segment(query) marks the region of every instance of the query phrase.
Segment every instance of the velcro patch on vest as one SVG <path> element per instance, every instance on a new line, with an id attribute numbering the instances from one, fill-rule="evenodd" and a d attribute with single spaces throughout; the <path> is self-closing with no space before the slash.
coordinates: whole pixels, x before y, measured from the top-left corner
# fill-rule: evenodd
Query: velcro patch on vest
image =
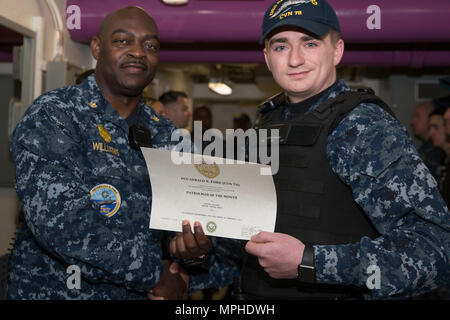
<path id="1" fill-rule="evenodd" d="M 281 213 L 298 217 L 302 217 L 312 219 L 319 219 L 321 214 L 319 206 L 303 205 L 298 205 L 297 201 L 291 197 L 283 197 L 283 200 L 280 204 L 280 200 L 278 203 L 278 212 Z"/>
<path id="2" fill-rule="evenodd" d="M 283 124 L 275 124 L 268 126 L 261 127 L 261 129 L 268 129 L 268 140 L 271 141 L 271 130 L 275 129 L 279 129 L 279 141 L 280 145 L 288 145 L 307 146 L 311 146 L 315 144 L 320 135 L 323 126 L 319 124 L 306 124 L 298 125 L 291 123 L 285 123 Z M 262 141 L 263 143 L 266 141 Z"/>
<path id="3" fill-rule="evenodd" d="M 322 129 L 322 125 L 312 124 L 309 125 L 307 124 L 300 125 L 290 124 L 291 128 L 290 128 L 288 137 L 287 138 L 286 144 L 290 145 L 307 146 L 311 146 L 315 144 L 317 140 L 320 135 Z"/>
<path id="4" fill-rule="evenodd" d="M 323 194 L 325 188 L 324 184 L 320 181 L 310 180 L 304 179 L 306 180 L 298 180 L 292 181 L 284 179 L 275 179 L 275 184 L 276 190 L 281 190 L 297 192 L 303 192 L 319 194 Z"/>
<path id="5" fill-rule="evenodd" d="M 307 155 L 305 154 L 294 154 L 294 152 L 293 151 L 291 155 L 286 152 L 285 156 L 279 159 L 280 167 L 285 168 L 307 168 L 309 165 L 309 159 Z"/>
<path id="6" fill-rule="evenodd" d="M 262 129 L 267 130 L 267 140 L 262 137 L 260 137 L 260 144 L 264 144 L 268 145 L 274 142 L 272 138 L 272 130 L 279 130 L 279 139 L 278 143 L 281 144 L 285 144 L 288 136 L 289 136 L 290 126 L 290 124 L 282 123 L 284 124 L 273 124 L 269 126 L 263 126 L 259 129 Z"/>

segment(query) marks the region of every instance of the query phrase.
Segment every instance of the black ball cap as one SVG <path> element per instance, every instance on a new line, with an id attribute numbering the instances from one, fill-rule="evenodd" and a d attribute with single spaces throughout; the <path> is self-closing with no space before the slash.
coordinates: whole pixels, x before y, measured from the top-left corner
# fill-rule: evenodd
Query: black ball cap
<path id="1" fill-rule="evenodd" d="M 282 26 L 295 26 L 306 30 L 318 36 L 326 36 L 332 28 L 340 33 L 340 25 L 334 9 L 324 0 L 278 0 L 269 7 L 264 16 L 262 27 L 262 36 L 259 42 L 262 44 L 268 35 L 274 30 Z"/>

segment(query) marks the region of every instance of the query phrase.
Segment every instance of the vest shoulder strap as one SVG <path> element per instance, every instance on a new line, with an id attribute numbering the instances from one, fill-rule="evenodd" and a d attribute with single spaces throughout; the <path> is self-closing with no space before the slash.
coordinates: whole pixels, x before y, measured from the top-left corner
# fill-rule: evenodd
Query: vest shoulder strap
<path id="1" fill-rule="evenodd" d="M 331 112 L 336 111 L 334 119 L 329 127 L 328 134 L 331 134 L 344 118 L 355 108 L 362 103 L 372 103 L 377 105 L 390 114 L 393 118 L 397 120 L 396 116 L 389 106 L 382 100 L 374 94 L 373 90 L 369 89 L 358 89 L 358 91 L 347 91 L 334 98 L 329 99 L 316 108 L 312 113 L 319 118 L 325 118 L 329 116 Z"/>

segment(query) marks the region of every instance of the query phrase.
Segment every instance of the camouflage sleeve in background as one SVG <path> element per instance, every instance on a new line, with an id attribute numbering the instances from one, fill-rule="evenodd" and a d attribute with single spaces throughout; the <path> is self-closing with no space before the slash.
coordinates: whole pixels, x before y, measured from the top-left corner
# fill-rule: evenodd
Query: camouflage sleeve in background
<path id="1" fill-rule="evenodd" d="M 405 298 L 429 291 L 450 282 L 450 217 L 449 212 L 436 186 L 436 182 L 420 158 L 405 128 L 378 106 L 369 104 L 361 104 L 348 115 L 328 138 L 327 155 L 334 171 L 352 190 L 355 201 L 362 207 L 381 236 L 376 239 L 363 238 L 359 243 L 340 245 L 315 245 L 316 278 L 318 282 L 351 285 L 365 289 L 365 298 L 376 299 L 391 297 Z M 377 267 L 381 275 L 379 289 L 373 286 L 374 282 L 368 278 L 376 273 L 371 265 Z M 367 289 L 368 279 L 371 283 Z"/>

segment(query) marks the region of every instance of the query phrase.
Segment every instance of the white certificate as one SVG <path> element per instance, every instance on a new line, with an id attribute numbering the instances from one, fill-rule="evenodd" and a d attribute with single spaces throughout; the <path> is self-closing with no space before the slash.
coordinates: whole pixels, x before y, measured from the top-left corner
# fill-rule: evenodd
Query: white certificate
<path id="1" fill-rule="evenodd" d="M 268 231 L 273 232 L 275 227 L 277 202 L 275 188 L 272 175 L 261 175 L 261 169 L 270 170 L 269 166 L 251 163 L 223 164 L 224 159 L 184 153 L 185 158 L 198 159 L 187 164 L 175 164 L 171 156 L 172 151 L 160 150 L 149 148 L 141 148 L 146 162 L 150 177 L 152 192 L 152 203 L 150 223 L 150 228 L 164 230 L 181 232 L 182 220 L 189 220 L 192 228 L 195 221 L 200 222 L 206 235 L 238 239 L 249 240 L 251 236 L 261 231 Z M 182 153 L 173 151 L 177 156 Z"/>

